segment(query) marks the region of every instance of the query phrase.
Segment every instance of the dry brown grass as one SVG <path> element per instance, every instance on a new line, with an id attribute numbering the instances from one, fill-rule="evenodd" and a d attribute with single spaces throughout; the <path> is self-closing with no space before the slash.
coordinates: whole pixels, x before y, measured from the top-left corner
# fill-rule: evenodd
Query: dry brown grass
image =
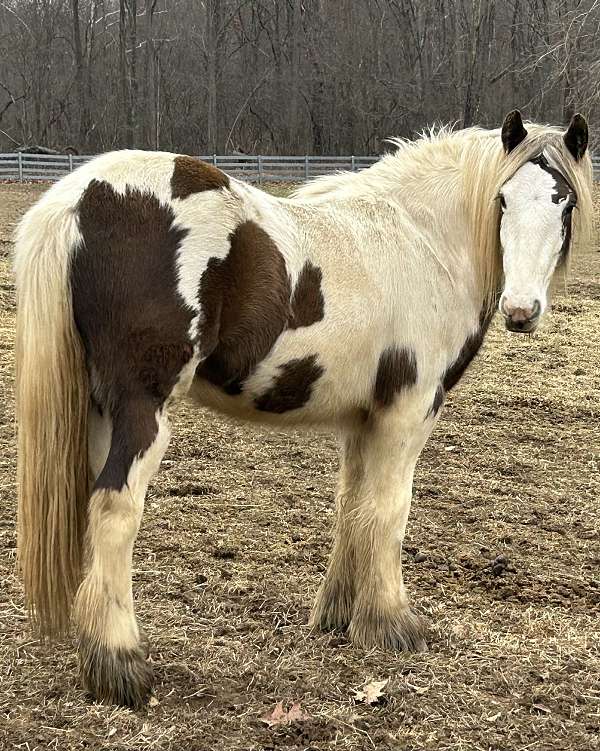
<path id="1" fill-rule="evenodd" d="M 138 713 L 89 703 L 78 684 L 73 644 L 42 645 L 30 635 L 14 566 L 15 449 L 12 393 L 14 300 L 7 255 L 12 224 L 41 189 L 0 185 L 0 444 L 0 538 L 2 587 L 0 601 L 0 749 L 268 749 L 521 750 L 592 749 L 600 747 L 600 608 L 599 455 L 600 375 L 598 339 L 600 328 L 600 253 L 588 253 L 574 261 L 568 295 L 560 294 L 542 329 L 533 337 L 510 336 L 497 320 L 478 359 L 450 400 L 419 467 L 405 556 L 406 581 L 415 600 L 431 621 L 430 653 L 416 656 L 357 650 L 340 635 L 313 636 L 306 627 L 310 605 L 325 568 L 333 516 L 332 501 L 337 463 L 334 440 L 329 435 L 283 434 L 236 425 L 182 405 L 175 419 L 175 436 L 162 471 L 150 491 L 135 557 L 135 585 L 138 613 L 152 644 L 158 704 Z M 288 705 L 298 700 L 311 719 L 272 729 L 259 719 L 280 700 Z M 353 691 L 367 679 L 389 679 L 383 704 L 372 706 L 353 702 Z"/>

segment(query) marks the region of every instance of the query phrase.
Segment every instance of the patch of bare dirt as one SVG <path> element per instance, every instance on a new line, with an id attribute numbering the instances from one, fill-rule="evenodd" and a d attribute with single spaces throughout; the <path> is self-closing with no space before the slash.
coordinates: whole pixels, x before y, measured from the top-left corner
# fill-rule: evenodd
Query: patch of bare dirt
<path id="1" fill-rule="evenodd" d="M 330 549 L 337 456 L 334 438 L 323 434 L 284 434 L 236 425 L 210 413 L 181 406 L 175 417 L 175 436 L 161 472 L 150 491 L 135 554 L 135 589 L 139 619 L 151 641 L 158 703 L 139 713 L 89 703 L 79 685 L 73 644 L 41 645 L 28 630 L 20 588 L 15 575 L 15 453 L 13 399 L 14 292 L 7 261 L 13 223 L 39 194 L 40 187 L 0 186 L 0 557 L 0 748 L 47 749 L 258 749 L 507 750 L 593 749 L 600 747 L 600 533 L 599 529 L 600 367 L 598 362 L 600 321 L 600 253 L 590 251 L 575 259 L 566 295 L 561 284 L 542 330 L 530 337 L 510 336 L 496 321 L 476 362 L 451 397 L 419 464 L 404 560 L 406 581 L 415 602 L 431 623 L 430 652 L 416 655 L 361 651 L 340 635 L 313 635 L 305 625 Z M 373 705 L 356 699 L 361 686 L 389 680 Z M 285 718 L 270 724 L 264 718 Z"/>

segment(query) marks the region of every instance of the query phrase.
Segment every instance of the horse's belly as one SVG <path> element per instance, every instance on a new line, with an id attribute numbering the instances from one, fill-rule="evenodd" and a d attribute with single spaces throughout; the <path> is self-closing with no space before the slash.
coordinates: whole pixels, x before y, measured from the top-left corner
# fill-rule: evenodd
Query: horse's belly
<path id="1" fill-rule="evenodd" d="M 241 420 L 273 425 L 290 426 L 305 424 L 316 424 L 324 421 L 318 417 L 313 405 L 304 405 L 282 411 L 267 411 L 258 407 L 256 397 L 248 392 L 234 395 L 227 394 L 221 387 L 215 385 L 200 376 L 196 376 L 189 391 L 189 396 L 194 403 L 200 406 L 208 408 L 221 414 Z"/>
<path id="2" fill-rule="evenodd" d="M 196 404 L 232 418 L 284 428 L 304 425 L 331 428 L 360 420 L 363 412 L 347 392 L 343 399 L 331 389 L 331 384 L 318 382 L 323 373 L 312 360 L 304 361 L 299 359 L 286 369 L 280 370 L 276 378 L 265 379 L 256 374 L 250 376 L 244 384 L 240 393 L 228 394 L 222 386 L 212 383 L 198 372 L 192 383 L 188 396 Z"/>

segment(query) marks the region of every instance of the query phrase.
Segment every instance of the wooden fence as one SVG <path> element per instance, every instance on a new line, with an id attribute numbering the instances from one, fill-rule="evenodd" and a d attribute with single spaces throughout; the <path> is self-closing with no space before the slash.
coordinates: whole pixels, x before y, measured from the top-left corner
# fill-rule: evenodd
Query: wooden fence
<path id="1" fill-rule="evenodd" d="M 351 156 L 250 156 L 243 155 L 227 156 L 213 155 L 198 157 L 216 166 L 232 176 L 249 181 L 261 183 L 266 182 L 299 182 L 313 177 L 332 174 L 340 170 L 358 171 L 376 162 L 379 157 Z M 0 153 L 0 181 L 34 182 L 39 181 L 55 181 L 93 157 L 89 156 L 61 155 L 47 155 L 20 153 Z"/>
<path id="2" fill-rule="evenodd" d="M 379 157 L 353 156 L 250 156 L 243 155 L 227 156 L 214 155 L 198 157 L 214 165 L 235 177 L 253 182 L 297 182 L 343 170 L 357 171 L 366 168 L 377 161 Z M 47 155 L 20 153 L 0 153 L 0 181 L 34 182 L 39 181 L 55 181 L 93 157 L 91 156 L 57 155 Z M 592 159 L 594 167 L 594 179 L 600 182 L 600 154 L 595 154 Z"/>

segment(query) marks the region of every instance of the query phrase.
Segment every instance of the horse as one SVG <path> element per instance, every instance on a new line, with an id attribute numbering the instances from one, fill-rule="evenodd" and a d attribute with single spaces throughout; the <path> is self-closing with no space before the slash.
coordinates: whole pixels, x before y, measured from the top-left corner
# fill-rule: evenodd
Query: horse
<path id="1" fill-rule="evenodd" d="M 401 572 L 401 550 L 411 503 L 414 466 L 442 411 L 444 401 L 478 351 L 496 308 L 512 333 L 534 332 L 547 307 L 551 277 L 567 261 L 574 236 L 585 237 L 591 214 L 591 167 L 586 120 L 577 114 L 566 129 L 524 122 L 514 110 L 497 130 L 440 128 L 412 140 L 396 140 L 396 150 L 365 171 L 330 176 L 310 182 L 286 199 L 273 197 L 190 156 L 123 150 L 99 156 L 58 181 L 27 213 L 17 229 L 14 262 L 17 291 L 18 557 L 29 613 L 42 638 L 64 635 L 74 612 L 83 685 L 97 700 L 132 707 L 143 707 L 153 690 L 152 673 L 135 615 L 132 588 L 132 554 L 148 487 L 170 442 L 169 407 L 182 397 L 233 417 L 282 427 L 312 425 L 338 432 L 340 466 L 334 546 L 309 619 L 314 629 L 345 630 L 358 647 L 417 651 L 426 649 L 426 623 L 411 607 Z"/>

